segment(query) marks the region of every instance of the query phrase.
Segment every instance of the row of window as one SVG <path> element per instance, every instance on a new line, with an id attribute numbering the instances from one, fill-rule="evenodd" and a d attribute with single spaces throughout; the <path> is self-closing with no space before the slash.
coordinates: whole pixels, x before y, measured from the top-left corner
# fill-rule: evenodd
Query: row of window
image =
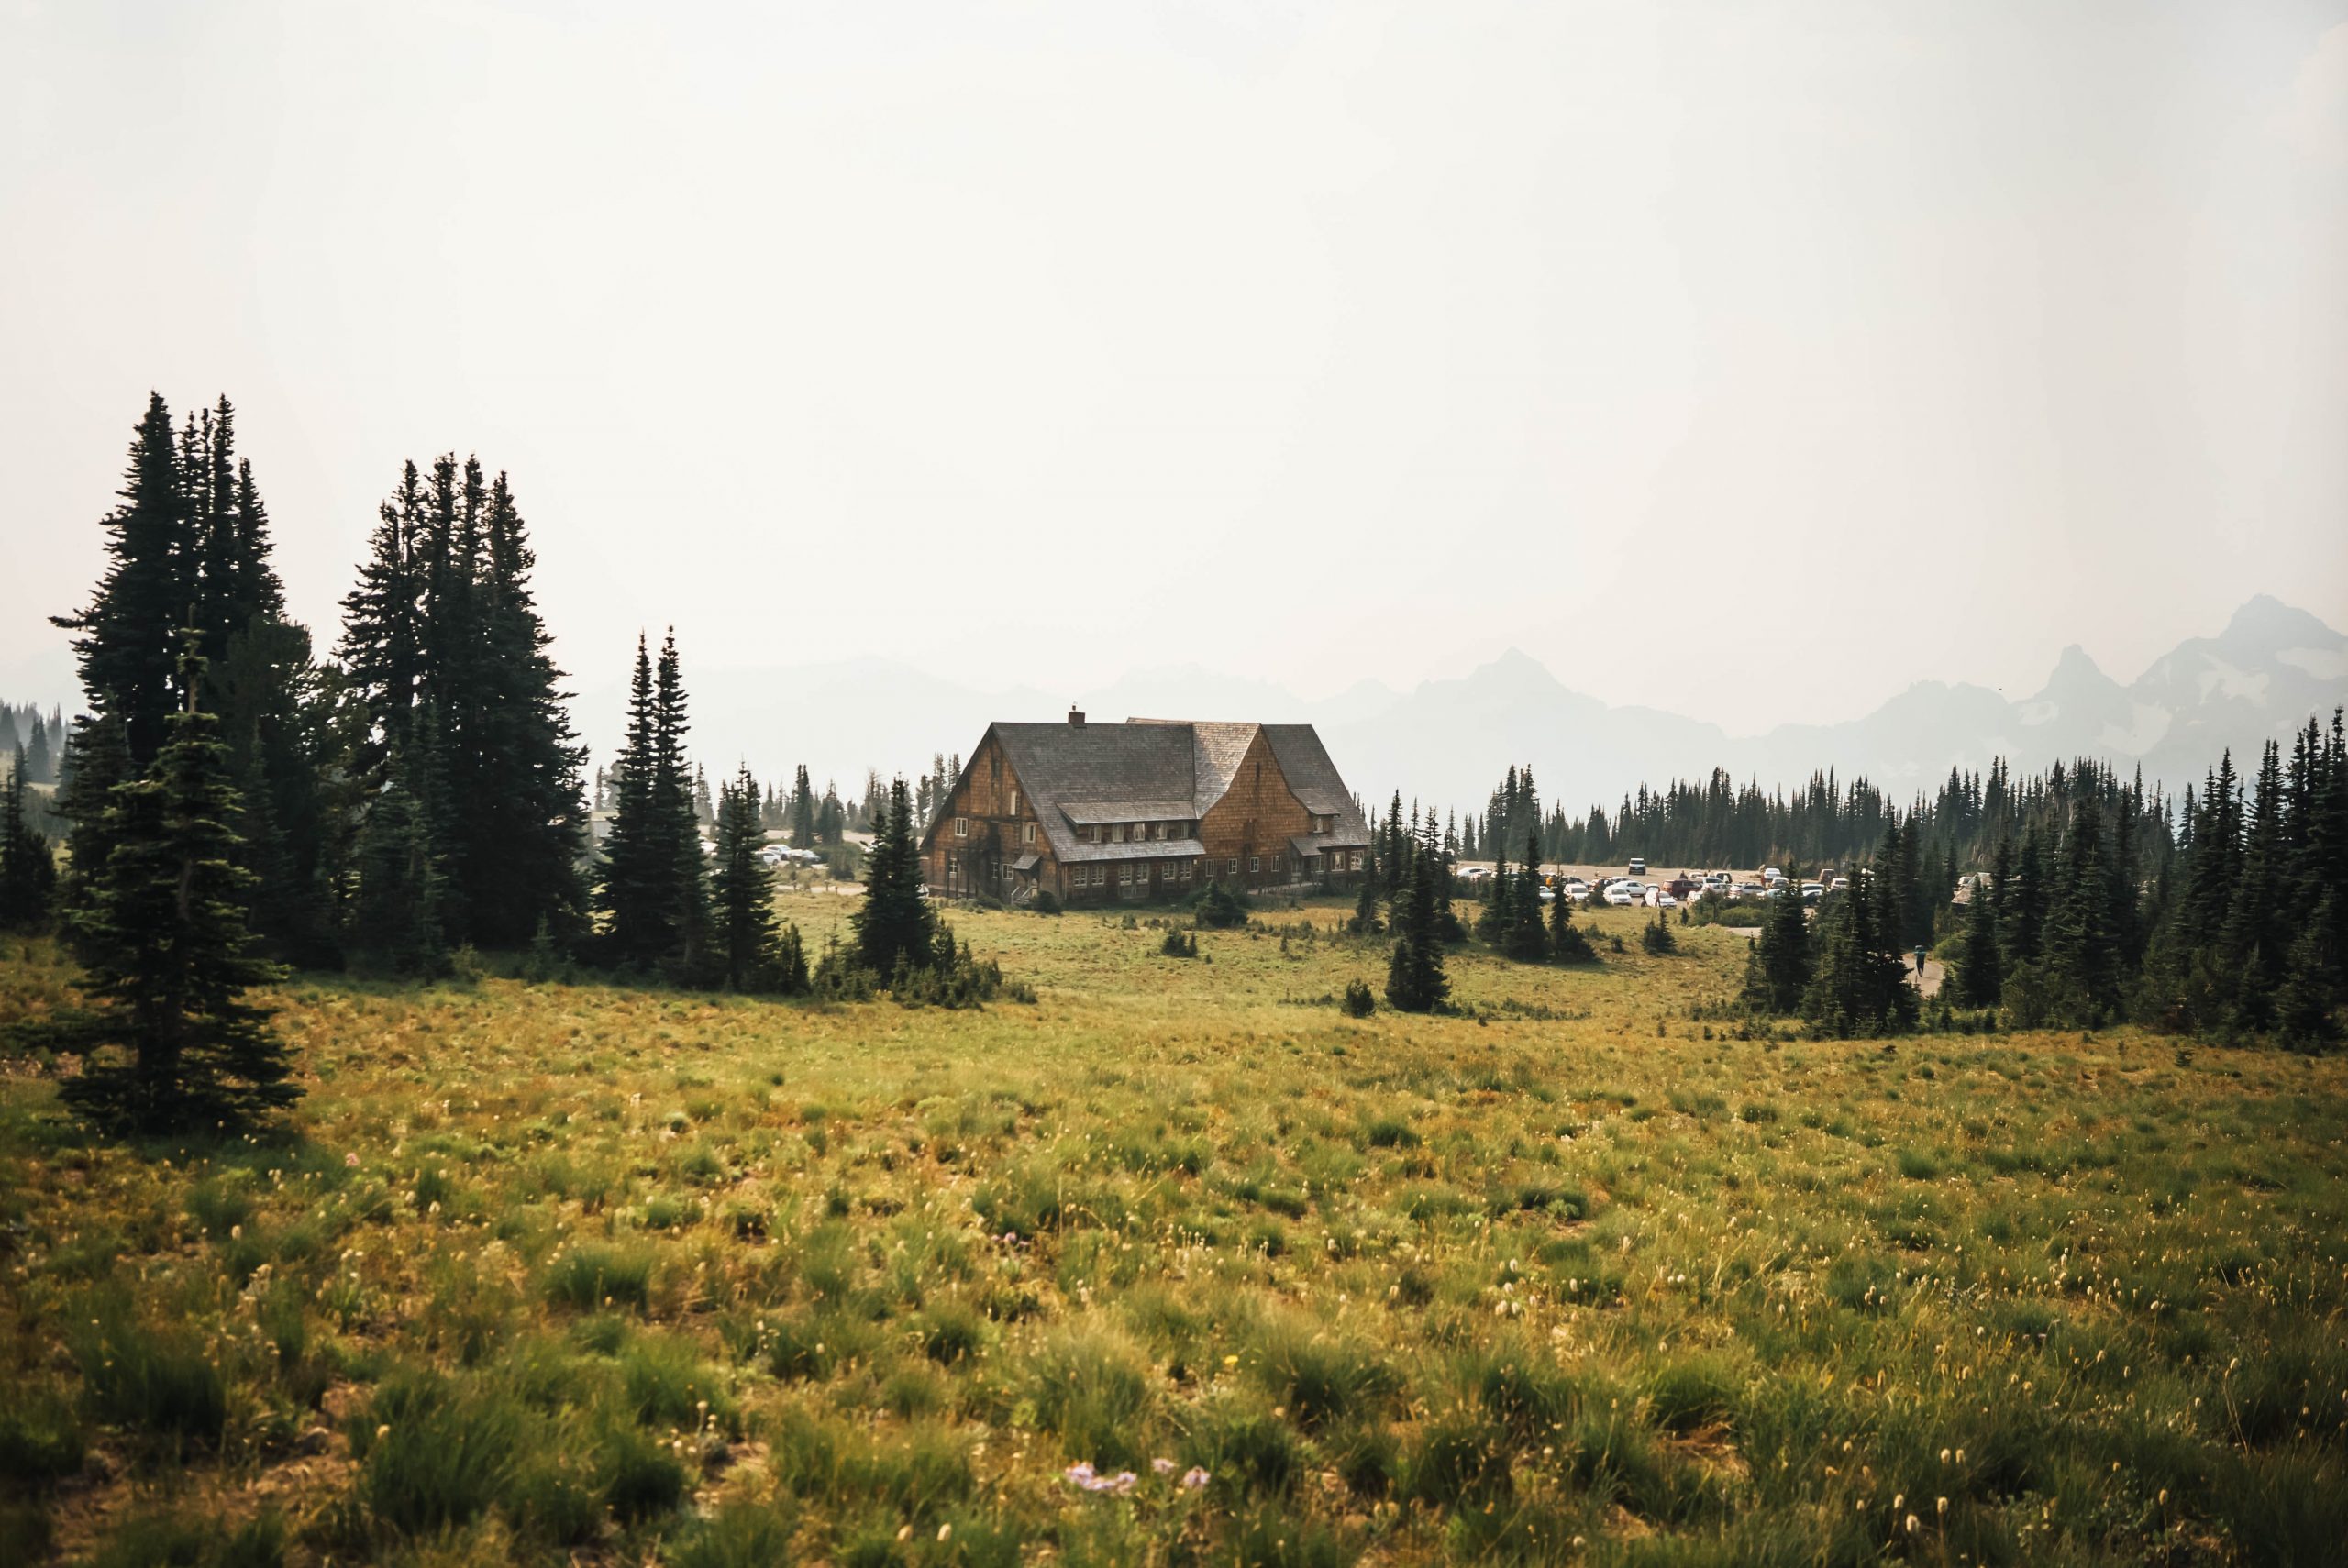
<path id="1" fill-rule="evenodd" d="M 1107 886 L 1112 880 L 1121 886 L 1144 884 L 1152 878 L 1154 865 L 1160 880 L 1187 882 L 1194 879 L 1195 862 L 1187 859 L 1168 863 L 1132 862 L 1111 866 L 1103 864 L 1079 864 L 1070 868 L 1071 886 Z"/>
<path id="2" fill-rule="evenodd" d="M 1102 824 L 1080 824 L 1075 831 L 1080 842 L 1116 843 L 1162 841 L 1189 838 L 1194 831 L 1194 823 L 1186 821 Z"/>
<path id="3" fill-rule="evenodd" d="M 1034 821 L 1020 823 L 1021 831 L 1020 842 L 1024 845 L 1032 845 L 1036 842 L 1037 825 Z M 958 816 L 955 820 L 954 834 L 957 838 L 967 839 L 969 835 L 969 819 Z"/>

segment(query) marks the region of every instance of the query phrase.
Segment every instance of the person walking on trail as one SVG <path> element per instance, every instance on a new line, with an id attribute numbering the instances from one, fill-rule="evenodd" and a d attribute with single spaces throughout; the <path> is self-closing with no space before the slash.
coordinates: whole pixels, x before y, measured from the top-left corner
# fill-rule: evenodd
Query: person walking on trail
<path id="1" fill-rule="evenodd" d="M 1925 983 L 1926 948 L 1920 944 L 1913 950 L 1915 967 L 1916 983 L 1921 992 Z"/>

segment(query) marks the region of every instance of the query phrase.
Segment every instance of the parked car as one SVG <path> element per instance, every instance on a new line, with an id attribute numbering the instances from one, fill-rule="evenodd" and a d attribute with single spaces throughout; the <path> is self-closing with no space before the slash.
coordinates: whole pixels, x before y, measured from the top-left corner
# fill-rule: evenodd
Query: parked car
<path id="1" fill-rule="evenodd" d="M 1612 907 L 1632 907 L 1640 901 L 1639 892 L 1634 890 L 1630 884 L 1618 882 L 1607 887 L 1602 896 L 1604 902 Z"/>
<path id="2" fill-rule="evenodd" d="M 1766 866 L 1760 868 L 1759 875 L 1764 881 L 1768 881 L 1781 878 L 1784 875 L 1782 868 L 1773 866 Z"/>
<path id="3" fill-rule="evenodd" d="M 1828 885 L 1829 890 L 1840 892 L 1848 890 L 1850 885 L 1847 878 L 1838 876 L 1833 878 Z"/>
<path id="4" fill-rule="evenodd" d="M 1680 900 L 1672 893 L 1667 889 L 1654 894 L 1650 900 L 1653 907 L 1667 910 L 1678 908 Z"/>
<path id="5" fill-rule="evenodd" d="M 1645 876 L 1647 869 L 1646 863 L 1643 857 L 1634 856 L 1628 860 L 1627 870 L 1632 877 Z"/>

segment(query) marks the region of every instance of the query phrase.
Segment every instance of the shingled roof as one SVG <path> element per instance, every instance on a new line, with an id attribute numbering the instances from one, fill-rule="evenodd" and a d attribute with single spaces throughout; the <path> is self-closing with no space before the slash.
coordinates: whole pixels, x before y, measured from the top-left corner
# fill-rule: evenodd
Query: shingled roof
<path id="1" fill-rule="evenodd" d="M 1202 854 L 1196 839 L 1154 840 L 1124 845 L 1080 843 L 1072 829 L 1078 823 L 1196 820 L 1228 791 L 1241 761 L 1258 733 L 1265 734 L 1281 772 L 1306 812 L 1335 818 L 1332 833 L 1312 835 L 1328 848 L 1368 845 L 1368 826 L 1312 725 L 1134 719 L 1121 724 L 998 723 L 990 726 L 1016 778 L 1034 803 L 1045 834 L 1061 861 Z M 924 838 L 926 849 L 942 823 L 933 821 Z"/>

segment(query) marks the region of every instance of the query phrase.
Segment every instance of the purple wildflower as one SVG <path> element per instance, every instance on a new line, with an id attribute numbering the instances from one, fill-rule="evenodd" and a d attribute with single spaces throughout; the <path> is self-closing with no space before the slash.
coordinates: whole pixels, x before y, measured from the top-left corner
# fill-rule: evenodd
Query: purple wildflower
<path id="1" fill-rule="evenodd" d="M 1157 1457 L 1150 1462 L 1154 1473 L 1160 1475 L 1169 1474 L 1175 1467 L 1175 1462 L 1168 1458 Z"/>
<path id="2" fill-rule="evenodd" d="M 1193 1466 L 1186 1472 L 1179 1483 L 1185 1490 L 1197 1490 L 1207 1485 L 1211 1477 L 1208 1472 L 1203 1468 Z"/>

